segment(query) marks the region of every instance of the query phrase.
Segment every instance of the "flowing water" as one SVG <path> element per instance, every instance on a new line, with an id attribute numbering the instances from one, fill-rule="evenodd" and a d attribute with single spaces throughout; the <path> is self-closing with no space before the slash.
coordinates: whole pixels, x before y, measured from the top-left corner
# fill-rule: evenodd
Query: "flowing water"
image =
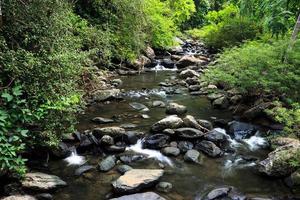
<path id="1" fill-rule="evenodd" d="M 146 154 L 149 158 L 148 159 L 130 164 L 133 168 L 159 168 L 159 161 L 165 163 L 165 174 L 161 180 L 173 183 L 173 189 L 169 194 L 160 194 L 168 199 L 180 200 L 183 199 L 197 199 L 202 194 L 215 187 L 222 186 L 233 186 L 239 191 L 249 196 L 270 197 L 282 197 L 290 195 L 291 193 L 281 180 L 275 180 L 264 177 L 257 173 L 253 159 L 245 159 L 245 157 L 251 158 L 255 158 L 260 160 L 265 158 L 268 152 L 265 148 L 266 143 L 259 133 L 249 139 L 243 140 L 236 140 L 227 135 L 225 130 L 217 129 L 229 138 L 232 147 L 237 150 L 234 154 L 228 153 L 220 158 L 213 158 L 205 157 L 203 165 L 184 163 L 182 156 L 167 158 L 157 151 L 151 150 L 146 150 L 141 148 L 141 141 L 135 145 L 127 147 L 127 151 L 137 152 Z M 121 77 L 123 81 L 124 97 L 125 100 L 120 102 L 112 102 L 108 104 L 97 104 L 87 107 L 85 113 L 78 117 L 80 122 L 78 126 L 79 131 L 108 125 L 97 125 L 91 122 L 91 119 L 98 116 L 109 118 L 114 118 L 117 122 L 111 125 L 119 125 L 131 123 L 137 126 L 134 130 L 148 132 L 151 125 L 166 116 L 164 108 L 152 108 L 148 105 L 155 100 L 161 100 L 167 103 L 172 101 L 187 106 L 188 110 L 188 114 L 192 115 L 196 118 L 209 120 L 213 117 L 225 119 L 232 119 L 230 112 L 217 110 L 213 109 L 209 101 L 204 97 L 194 96 L 190 96 L 184 88 L 180 88 L 175 94 L 170 95 L 169 92 L 159 86 L 159 83 L 167 79 L 172 80 L 176 76 L 176 72 L 170 71 L 165 72 L 157 70 L 136 76 Z M 111 182 L 121 175 L 115 169 L 106 173 L 102 173 L 96 170 L 85 174 L 79 177 L 74 175 L 74 171 L 79 166 L 68 165 L 73 162 L 78 163 L 78 158 L 74 156 L 68 159 L 72 161 L 53 161 L 49 164 L 51 173 L 58 175 L 70 185 L 55 194 L 55 199 L 66 200 L 75 200 L 79 199 L 92 200 L 98 200 L 105 199 L 106 195 L 112 192 Z M 132 108 L 129 104 L 133 102 L 142 103 L 151 109 L 147 112 L 142 113 Z M 84 159 L 89 165 L 96 165 L 103 158 L 99 156 L 84 155 Z M 140 114 L 145 114 L 149 115 L 150 119 L 142 119 Z M 154 187 L 149 191 L 155 191 Z"/>

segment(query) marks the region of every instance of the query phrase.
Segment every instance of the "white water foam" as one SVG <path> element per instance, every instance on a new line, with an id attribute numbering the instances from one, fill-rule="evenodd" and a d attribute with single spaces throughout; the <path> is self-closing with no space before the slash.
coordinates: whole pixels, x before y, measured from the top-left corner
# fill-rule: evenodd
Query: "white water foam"
<path id="1" fill-rule="evenodd" d="M 70 156 L 64 159 L 64 161 L 66 161 L 67 162 L 69 166 L 74 165 L 83 165 L 86 161 L 85 157 L 83 156 L 79 156 L 76 151 L 73 151 Z"/>
<path id="2" fill-rule="evenodd" d="M 126 94 L 124 94 L 132 98 L 136 98 L 149 97 L 151 95 L 157 96 L 159 97 L 166 98 L 167 95 L 165 91 L 160 90 L 156 89 L 152 89 L 154 90 L 143 91 L 139 91 L 133 90 L 126 92 Z"/>
<path id="3" fill-rule="evenodd" d="M 128 151 L 130 150 L 135 152 L 138 153 L 146 155 L 149 158 L 153 158 L 160 161 L 164 163 L 166 163 L 170 166 L 173 166 L 173 162 L 167 157 L 165 156 L 160 152 L 156 150 L 144 149 L 143 150 L 142 140 L 138 140 L 136 144 L 126 148 L 126 151 Z"/>
<path id="4" fill-rule="evenodd" d="M 262 148 L 266 147 L 268 144 L 268 143 L 265 138 L 255 135 L 249 138 L 250 139 L 245 139 L 243 140 L 248 146 L 251 151 L 254 151 L 259 149 Z"/>
<path id="5" fill-rule="evenodd" d="M 160 71 L 177 71 L 177 68 L 176 67 L 172 68 L 166 68 L 162 65 L 161 64 L 157 64 L 157 65 L 149 70 L 157 72 Z"/>

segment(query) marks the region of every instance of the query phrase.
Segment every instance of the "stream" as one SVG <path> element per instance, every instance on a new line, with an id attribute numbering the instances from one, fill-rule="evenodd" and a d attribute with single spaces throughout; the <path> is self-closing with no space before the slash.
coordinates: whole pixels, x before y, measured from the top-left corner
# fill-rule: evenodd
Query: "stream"
<path id="1" fill-rule="evenodd" d="M 170 182 L 173 186 L 171 191 L 167 193 L 156 191 L 155 187 L 150 188 L 142 191 L 153 191 L 167 199 L 180 200 L 184 200 L 201 199 L 202 195 L 217 187 L 228 186 L 232 186 L 238 191 L 250 197 L 259 197 L 263 198 L 278 197 L 283 197 L 291 195 L 290 191 L 280 179 L 273 180 L 263 176 L 255 170 L 255 159 L 260 160 L 265 159 L 269 151 L 265 146 L 265 140 L 259 136 L 254 136 L 246 140 L 236 140 L 230 136 L 231 146 L 235 151 L 234 153 L 225 153 L 221 158 L 212 158 L 205 156 L 202 164 L 188 163 L 183 161 L 183 154 L 176 157 L 165 157 L 158 151 L 154 150 L 144 151 L 150 158 L 128 164 L 135 169 L 159 169 L 161 166 L 160 162 L 164 163 L 164 174 L 160 181 Z M 163 87 L 159 86 L 159 83 L 174 79 L 177 76 L 176 71 L 154 71 L 132 76 L 124 76 L 120 77 L 124 83 L 121 85 L 123 101 L 112 101 L 108 103 L 100 103 L 89 106 L 79 118 L 78 131 L 91 130 L 96 127 L 115 126 L 127 125 L 126 130 L 142 131 L 148 134 L 151 126 L 156 122 L 166 117 L 165 108 L 153 108 L 150 106 L 152 101 L 159 100 L 166 103 L 173 102 L 186 106 L 188 110 L 188 114 L 193 116 L 197 119 L 201 119 L 212 120 L 212 116 L 218 119 L 232 120 L 232 116 L 230 112 L 225 110 L 218 110 L 213 108 L 209 100 L 203 96 L 191 96 L 185 87 L 177 87 L 175 92 Z M 79 166 L 71 166 L 64 160 L 58 160 L 49 162 L 50 172 L 62 178 L 68 183 L 68 187 L 61 189 L 54 195 L 54 199 L 67 200 L 85 199 L 86 200 L 97 200 L 106 199 L 111 197 L 112 189 L 111 183 L 121 175 L 116 171 L 116 167 L 108 172 L 101 172 L 94 170 L 86 173 L 81 176 L 75 176 L 74 172 Z M 90 165 L 96 166 L 104 156 L 96 155 L 82 154 L 83 158 Z M 91 119 L 98 116 L 116 119 L 114 123 L 101 125 L 93 123 Z M 134 109 L 130 104 L 134 102 L 142 103 L 150 109 L 148 112 L 142 112 Z M 135 146 L 127 147 L 126 151 L 142 151 L 141 147 L 136 144 Z M 170 160 L 169 164 L 163 160 L 159 161 L 159 157 Z M 149 117 L 142 118 L 140 114 L 147 114 Z M 225 130 L 219 128 L 217 130 L 222 131 L 226 134 Z"/>

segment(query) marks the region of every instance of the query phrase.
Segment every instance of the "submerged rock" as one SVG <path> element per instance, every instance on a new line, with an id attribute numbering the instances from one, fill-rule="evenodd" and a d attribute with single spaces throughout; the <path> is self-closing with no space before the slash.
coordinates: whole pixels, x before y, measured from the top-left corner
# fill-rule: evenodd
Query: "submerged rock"
<path id="1" fill-rule="evenodd" d="M 196 150 L 195 150 L 191 149 L 193 150 L 188 150 L 184 156 L 184 160 L 187 162 L 202 163 L 202 158 L 200 153 Z"/>
<path id="2" fill-rule="evenodd" d="M 91 120 L 94 122 L 100 124 L 113 123 L 114 121 L 114 120 L 107 118 L 100 117 L 96 117 Z"/>
<path id="3" fill-rule="evenodd" d="M 131 193 L 138 192 L 142 189 L 150 187 L 154 185 L 162 176 L 164 172 L 163 170 L 157 169 L 133 169 L 129 171 L 128 171 L 123 175 L 118 178 L 117 180 L 112 183 L 114 190 L 118 193 Z"/>
<path id="4" fill-rule="evenodd" d="M 96 167 L 89 165 L 84 165 L 75 170 L 75 174 L 76 176 L 80 176 L 86 172 L 90 171 Z"/>
<path id="5" fill-rule="evenodd" d="M 162 134 L 154 134 L 156 135 L 151 135 L 145 138 L 145 139 L 144 143 L 143 143 L 145 147 L 152 149 L 159 149 L 165 146 L 167 143 L 170 137 L 166 135 Z"/>
<path id="6" fill-rule="evenodd" d="M 45 174 L 45 173 L 36 172 L 34 173 L 29 173 L 25 174 L 25 176 L 22 182 L 21 183 L 23 188 L 40 191 L 47 191 L 56 189 L 67 186 L 67 183 L 60 179 L 58 176 Z"/>
<path id="7" fill-rule="evenodd" d="M 114 156 L 109 156 L 103 160 L 99 163 L 99 170 L 103 172 L 106 172 L 112 169 L 116 164 L 116 157 Z"/>
<path id="8" fill-rule="evenodd" d="M 200 138 L 204 136 L 204 133 L 201 131 L 197 129 L 193 128 L 180 128 L 175 130 L 175 135 L 181 138 L 186 139 L 196 139 Z"/>
<path id="9" fill-rule="evenodd" d="M 154 132 L 159 132 L 164 130 L 165 129 L 173 129 L 181 127 L 183 124 L 183 120 L 176 115 L 171 115 L 159 121 L 152 126 L 151 129 Z"/>
<path id="10" fill-rule="evenodd" d="M 180 105 L 176 103 L 172 103 L 168 104 L 168 105 L 166 109 L 166 113 L 169 114 L 173 115 L 174 114 L 178 115 L 182 115 L 186 113 L 187 111 L 187 110 L 186 106 Z"/>
<path id="11" fill-rule="evenodd" d="M 222 155 L 223 154 L 222 150 L 218 147 L 212 142 L 204 140 L 199 142 L 198 142 L 195 147 L 198 150 L 200 150 L 208 155 L 208 156 L 213 157 L 218 157 Z"/>
<path id="12" fill-rule="evenodd" d="M 166 200 L 166 199 L 153 192 L 148 192 L 144 193 L 140 193 L 129 195 L 124 196 L 116 198 L 110 199 L 113 200 Z"/>

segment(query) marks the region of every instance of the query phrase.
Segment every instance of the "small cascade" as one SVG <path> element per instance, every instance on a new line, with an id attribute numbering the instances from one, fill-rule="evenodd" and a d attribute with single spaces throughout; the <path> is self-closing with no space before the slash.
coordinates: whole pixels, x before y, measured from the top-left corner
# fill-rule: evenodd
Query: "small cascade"
<path id="1" fill-rule="evenodd" d="M 77 150 L 74 150 L 69 157 L 65 158 L 64 161 L 66 161 L 68 164 L 68 166 L 76 165 L 80 165 L 79 166 L 84 164 L 86 161 L 85 157 L 83 156 L 79 156 L 76 151 Z"/>
<path id="2" fill-rule="evenodd" d="M 248 139 L 247 139 L 242 140 L 247 144 L 250 150 L 253 151 L 257 150 L 261 148 L 264 148 L 268 146 L 268 143 L 265 138 L 261 137 L 258 133 L 256 135 L 252 136 Z"/>
<path id="3" fill-rule="evenodd" d="M 139 91 L 135 90 L 131 90 L 123 94 L 125 96 L 132 98 L 145 98 L 151 96 L 156 96 L 162 98 L 166 98 L 167 94 L 166 95 L 166 91 L 161 90 L 157 89 L 153 89 L 149 90 L 141 90 Z"/>
<path id="4" fill-rule="evenodd" d="M 160 152 L 156 150 L 147 149 L 143 149 L 143 142 L 142 140 L 138 140 L 136 144 L 126 148 L 126 151 L 130 151 L 130 150 L 135 152 L 138 153 L 146 155 L 149 158 L 153 158 L 160 161 L 160 162 L 167 163 L 168 165 L 173 167 L 173 163 L 169 158 L 165 156 Z"/>
<path id="5" fill-rule="evenodd" d="M 156 66 L 150 69 L 152 71 L 158 72 L 159 71 L 177 71 L 177 68 L 176 67 L 172 68 L 167 68 L 162 65 L 161 65 L 159 62 Z"/>

